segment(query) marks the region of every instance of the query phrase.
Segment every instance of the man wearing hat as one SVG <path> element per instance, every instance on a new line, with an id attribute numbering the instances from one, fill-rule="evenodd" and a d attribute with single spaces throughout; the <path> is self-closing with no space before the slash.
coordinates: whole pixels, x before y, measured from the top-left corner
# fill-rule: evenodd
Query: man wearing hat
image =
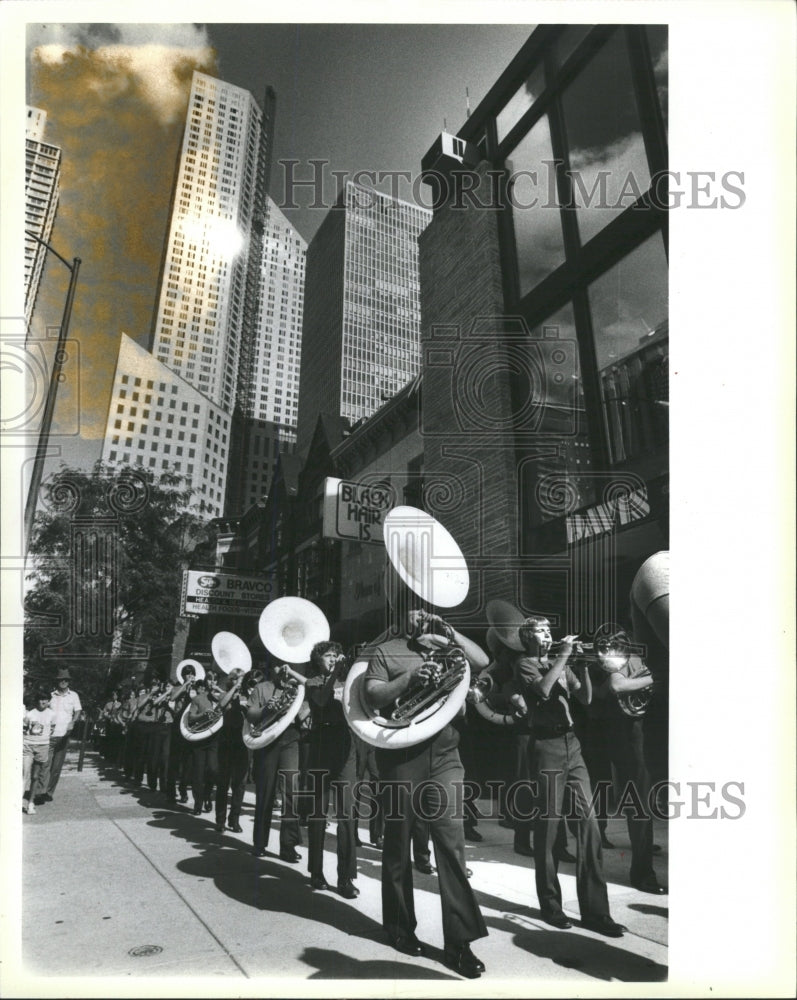
<path id="1" fill-rule="evenodd" d="M 37 804 L 53 801 L 55 789 L 58 783 L 66 754 L 69 737 L 81 715 L 82 709 L 80 699 L 76 692 L 70 690 L 70 674 L 68 668 L 60 668 L 56 675 L 56 689 L 52 692 L 51 707 L 55 714 L 55 723 L 50 742 L 49 766 L 44 766 L 39 774 L 38 788 L 39 794 L 36 798 Z"/>

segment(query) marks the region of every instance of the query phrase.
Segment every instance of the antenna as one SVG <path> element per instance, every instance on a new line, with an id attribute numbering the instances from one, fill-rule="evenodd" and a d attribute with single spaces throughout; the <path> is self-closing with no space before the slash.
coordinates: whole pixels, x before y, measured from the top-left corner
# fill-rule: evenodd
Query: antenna
<path id="1" fill-rule="evenodd" d="M 466 117 L 469 118 L 471 113 L 469 95 L 469 88 L 467 87 L 465 88 L 466 94 Z"/>

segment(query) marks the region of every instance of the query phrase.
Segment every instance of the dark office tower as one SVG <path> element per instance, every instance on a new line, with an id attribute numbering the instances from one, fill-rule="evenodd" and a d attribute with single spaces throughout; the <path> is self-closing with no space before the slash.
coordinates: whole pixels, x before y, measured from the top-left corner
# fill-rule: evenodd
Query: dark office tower
<path id="1" fill-rule="evenodd" d="M 302 344 L 301 384 L 298 419 L 298 450 L 308 447 L 319 412 L 344 416 L 353 423 L 372 414 L 417 374 L 420 362 L 420 302 L 418 268 L 418 237 L 432 218 L 432 212 L 348 181 L 308 248 Z"/>

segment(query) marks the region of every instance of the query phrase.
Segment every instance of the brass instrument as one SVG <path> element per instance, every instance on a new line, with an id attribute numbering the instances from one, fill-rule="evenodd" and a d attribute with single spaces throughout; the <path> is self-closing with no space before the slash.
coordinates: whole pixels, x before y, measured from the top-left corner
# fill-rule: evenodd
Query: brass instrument
<path id="1" fill-rule="evenodd" d="M 462 649 L 452 642 L 452 630 L 438 619 L 424 621 L 425 634 L 417 637 L 419 644 L 436 647 L 423 654 L 429 677 L 418 684 L 414 684 L 383 712 L 376 711 L 365 696 L 364 677 L 368 664 L 366 660 L 357 660 L 349 671 L 344 687 L 342 702 L 345 717 L 352 731 L 369 745 L 389 749 L 404 749 L 434 736 L 450 722 L 463 706 L 470 682 L 470 665 Z M 384 520 L 383 533 L 387 553 L 386 590 L 394 611 L 398 611 L 410 591 L 431 607 L 450 608 L 460 605 L 469 591 L 469 575 L 465 559 L 456 542 L 446 529 L 429 514 L 415 507 L 399 506 L 390 511 Z"/>
<path id="2" fill-rule="evenodd" d="M 397 698 L 385 725 L 407 726 L 417 719 L 429 708 L 456 689 L 465 675 L 469 675 L 469 664 L 459 646 L 453 645 L 446 648 L 434 649 L 424 658 L 429 670 L 429 679 L 413 686 Z"/>
<path id="3" fill-rule="evenodd" d="M 246 671 L 251 668 L 251 655 L 247 646 L 236 634 L 228 632 L 218 632 L 211 641 L 211 651 L 217 664 L 226 675 L 233 670 Z M 222 703 L 196 717 L 190 718 L 191 704 L 186 707 L 180 719 L 180 730 L 184 738 L 190 742 L 197 742 L 207 738 L 216 733 L 223 726 L 225 705 Z M 180 668 L 188 662 L 196 665 L 196 661 L 182 661 Z M 183 676 L 178 667 L 178 679 Z"/>
<path id="4" fill-rule="evenodd" d="M 258 627 L 261 640 L 272 655 L 287 662 L 281 671 L 286 677 L 270 703 L 264 718 L 254 724 L 245 718 L 242 734 L 244 744 L 250 749 L 259 749 L 273 743 L 293 721 L 298 714 L 304 699 L 304 679 L 289 668 L 288 663 L 300 664 L 308 661 L 313 646 L 329 639 L 330 632 L 329 623 L 321 610 L 311 602 L 298 597 L 284 597 L 270 603 L 261 614 Z"/>

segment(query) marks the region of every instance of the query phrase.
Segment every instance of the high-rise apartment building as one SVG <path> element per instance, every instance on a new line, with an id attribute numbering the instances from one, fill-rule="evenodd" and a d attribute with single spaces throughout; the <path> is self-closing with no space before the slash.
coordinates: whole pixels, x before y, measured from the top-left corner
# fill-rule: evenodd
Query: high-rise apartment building
<path id="1" fill-rule="evenodd" d="M 309 443 L 319 413 L 337 414 L 355 422 L 372 414 L 416 375 L 420 365 L 420 299 L 418 269 L 418 237 L 432 218 L 431 211 L 348 181 L 308 248 L 302 345 L 301 388 L 298 427 L 298 447 L 303 450 Z"/>
<path id="2" fill-rule="evenodd" d="M 61 148 L 44 141 L 47 114 L 43 110 L 28 106 L 26 120 L 25 199 L 25 244 L 24 285 L 26 330 L 29 328 L 37 297 L 46 254 L 45 246 L 26 234 L 32 233 L 45 243 L 49 242 L 58 205 L 61 158 Z"/>

